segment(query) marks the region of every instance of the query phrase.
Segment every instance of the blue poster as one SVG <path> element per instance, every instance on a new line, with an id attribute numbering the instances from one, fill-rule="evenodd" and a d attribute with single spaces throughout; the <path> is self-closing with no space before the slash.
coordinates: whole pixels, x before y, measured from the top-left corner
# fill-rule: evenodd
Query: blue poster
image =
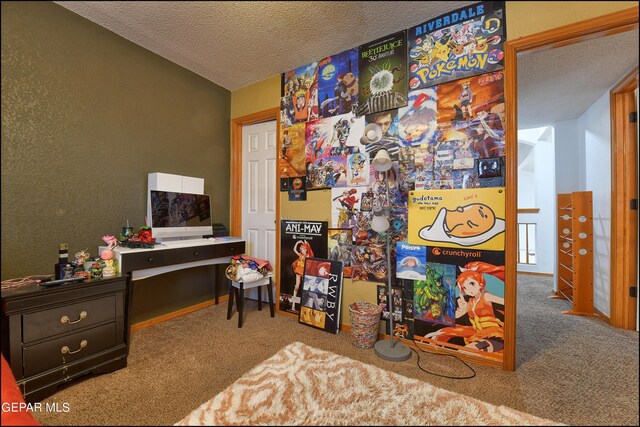
<path id="1" fill-rule="evenodd" d="M 320 107 L 320 117 L 327 117 L 349 113 L 352 109 L 358 105 L 358 48 L 354 48 L 335 55 L 330 56 L 322 60 L 319 65 L 318 78 L 318 100 Z"/>
<path id="2" fill-rule="evenodd" d="M 405 242 L 398 242 L 396 250 L 396 277 L 400 279 L 426 280 L 426 247 L 424 246 L 411 245 Z"/>

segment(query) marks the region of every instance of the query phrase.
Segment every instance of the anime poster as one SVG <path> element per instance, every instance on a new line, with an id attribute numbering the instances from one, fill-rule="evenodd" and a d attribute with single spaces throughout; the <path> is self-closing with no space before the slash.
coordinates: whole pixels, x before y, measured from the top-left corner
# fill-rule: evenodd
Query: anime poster
<path id="1" fill-rule="evenodd" d="M 398 134 L 404 146 L 405 145 L 433 144 L 438 140 L 437 113 L 437 87 L 408 92 L 408 106 L 398 109 Z"/>
<path id="2" fill-rule="evenodd" d="M 354 48 L 335 55 L 330 56 L 320 61 L 318 75 L 318 96 L 320 117 L 327 117 L 339 115 L 351 112 L 358 106 L 358 48 Z"/>
<path id="3" fill-rule="evenodd" d="M 354 154 L 350 154 L 347 159 L 347 186 L 351 187 L 360 186 L 369 186 L 370 170 L 370 160 L 368 155 L 361 153 L 356 153 Z"/>
<path id="4" fill-rule="evenodd" d="M 285 178 L 306 175 L 305 156 L 305 123 L 299 123 L 281 130 L 281 154 L 279 157 L 280 178 Z"/>
<path id="5" fill-rule="evenodd" d="M 284 108 L 286 120 L 283 123 L 287 122 L 291 104 L 293 108 L 293 122 L 296 123 L 319 119 L 318 96 L 318 82 L 317 77 L 318 65 L 317 61 L 283 74 L 283 97 L 281 101 L 281 112 Z"/>
<path id="6" fill-rule="evenodd" d="M 401 279 L 424 280 L 426 279 L 426 247 L 422 246 L 410 245 L 405 242 L 398 242 L 396 248 L 396 278 Z"/>
<path id="7" fill-rule="evenodd" d="M 451 326 L 455 325 L 455 291 L 454 291 L 456 275 L 455 266 L 446 264 L 440 264 L 432 262 L 428 262 L 426 269 L 425 280 L 418 280 L 414 281 L 414 319 L 434 323 Z"/>
<path id="8" fill-rule="evenodd" d="M 351 278 L 352 274 L 352 229 L 342 229 L 328 228 L 328 259 L 335 261 L 340 261 L 343 263 L 344 271 L 344 278 Z"/>
<path id="9" fill-rule="evenodd" d="M 378 304 L 382 309 L 380 316 L 381 319 L 389 319 L 389 304 L 387 286 L 385 285 L 377 285 L 377 298 Z"/>
<path id="10" fill-rule="evenodd" d="M 354 244 L 352 251 L 352 259 L 353 263 L 352 276 L 352 281 L 366 281 L 382 283 L 387 282 L 388 267 L 385 246 L 381 244 L 379 245 L 370 244 L 366 245 L 358 245 Z"/>
<path id="11" fill-rule="evenodd" d="M 414 282 L 415 296 L 414 339 L 450 348 L 481 354 L 501 361 L 504 343 L 504 252 L 435 246 L 427 248 L 428 276 L 430 268 L 434 272 L 432 282 L 422 285 Z M 447 302 L 438 304 L 445 310 L 428 311 L 423 302 L 418 300 L 418 294 L 437 296 L 431 300 Z M 454 323 L 448 324 L 443 318 L 449 317 L 452 312 Z M 433 310 L 434 304 L 428 306 Z M 425 289 L 422 293 L 418 289 Z M 444 287 L 450 286 L 450 290 Z"/>
<path id="12" fill-rule="evenodd" d="M 341 300 L 343 277 L 343 262 L 326 259 L 314 258 L 306 258 L 304 272 L 302 295 L 302 303 L 299 315 L 299 322 L 334 334 L 339 333 Z"/>
<path id="13" fill-rule="evenodd" d="M 465 247 L 477 249 L 504 250 L 505 214 L 505 192 L 503 187 L 491 188 L 459 189 L 448 191 L 429 190 L 414 191 L 409 193 L 409 218 L 408 243 L 416 245 L 436 245 L 444 247 Z"/>
<path id="14" fill-rule="evenodd" d="M 406 45 L 407 35 L 406 31 L 402 31 L 360 46 L 359 55 L 359 105 L 357 111 L 357 115 L 369 114 L 405 106 L 407 102 L 407 49 Z"/>
<path id="15" fill-rule="evenodd" d="M 301 301 L 302 281 L 304 274 L 304 263 L 307 257 L 327 258 L 327 232 L 328 226 L 327 222 L 300 221 L 290 220 L 281 220 L 281 252 L 279 302 L 279 309 L 283 311 L 298 314 Z"/>
<path id="16" fill-rule="evenodd" d="M 398 160 L 399 151 L 403 145 L 398 135 L 398 110 L 394 109 L 390 110 L 366 115 L 365 120 L 366 125 L 375 124 L 380 127 L 381 134 L 379 139 L 370 140 L 369 138 L 362 138 L 360 141 L 360 152 L 366 153 L 372 161 L 380 149 L 384 148 L 388 153 L 392 160 Z"/>
<path id="17" fill-rule="evenodd" d="M 465 152 L 469 158 L 501 157 L 505 154 L 504 101 L 504 77 L 503 70 L 441 85 L 438 88 L 438 126 L 440 134 L 438 143 L 454 145 L 457 150 Z M 463 158 L 461 153 L 458 158 Z"/>
<path id="18" fill-rule="evenodd" d="M 356 213 L 361 210 L 361 203 L 367 189 L 363 187 L 350 187 L 345 188 L 333 188 L 331 194 L 332 203 L 331 211 L 332 217 L 331 226 L 335 228 L 342 228 L 353 229 L 356 225 Z"/>
<path id="19" fill-rule="evenodd" d="M 506 36 L 504 15 L 505 7 L 504 1 L 484 1 L 440 16 L 408 30 L 409 56 L 409 89 L 416 89 L 428 87 L 459 79 L 503 69 L 504 45 Z"/>
<path id="20" fill-rule="evenodd" d="M 289 180 L 288 189 L 289 201 L 307 201 L 306 192 L 306 177 L 302 176 L 303 177 L 291 177 L 287 179 Z"/>

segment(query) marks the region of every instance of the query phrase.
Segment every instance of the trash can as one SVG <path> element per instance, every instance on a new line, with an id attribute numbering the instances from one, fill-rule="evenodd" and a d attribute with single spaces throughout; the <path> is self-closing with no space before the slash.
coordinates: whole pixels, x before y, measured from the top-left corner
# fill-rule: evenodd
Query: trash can
<path id="1" fill-rule="evenodd" d="M 372 348 L 377 340 L 380 319 L 380 315 L 383 309 L 378 305 L 362 301 L 358 301 L 349 305 L 350 316 L 351 320 L 351 329 L 352 345 L 361 348 Z"/>

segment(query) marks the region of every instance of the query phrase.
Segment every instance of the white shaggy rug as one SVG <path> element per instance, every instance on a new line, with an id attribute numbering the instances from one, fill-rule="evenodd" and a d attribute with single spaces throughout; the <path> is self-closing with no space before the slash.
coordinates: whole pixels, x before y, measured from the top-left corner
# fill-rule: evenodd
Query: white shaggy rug
<path id="1" fill-rule="evenodd" d="M 502 406 L 496 406 L 370 365 L 296 342 L 288 345 L 273 356 L 255 367 L 213 398 L 196 409 L 174 425 L 559 425 L 551 421 L 540 418 Z"/>

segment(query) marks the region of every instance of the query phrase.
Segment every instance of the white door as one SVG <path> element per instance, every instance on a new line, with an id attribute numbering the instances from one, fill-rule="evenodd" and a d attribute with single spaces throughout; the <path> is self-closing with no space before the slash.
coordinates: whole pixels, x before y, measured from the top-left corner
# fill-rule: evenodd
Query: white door
<path id="1" fill-rule="evenodd" d="M 276 269 L 276 186 L 277 165 L 276 152 L 276 121 L 272 121 L 243 127 L 242 134 L 243 147 L 242 152 L 243 171 L 242 176 L 242 201 L 243 205 L 242 214 L 242 236 L 246 241 L 246 254 L 252 257 L 269 260 L 273 268 Z M 253 288 L 247 296 L 251 298 L 257 299 L 257 290 Z M 274 303 L 278 303 L 274 298 Z"/>

